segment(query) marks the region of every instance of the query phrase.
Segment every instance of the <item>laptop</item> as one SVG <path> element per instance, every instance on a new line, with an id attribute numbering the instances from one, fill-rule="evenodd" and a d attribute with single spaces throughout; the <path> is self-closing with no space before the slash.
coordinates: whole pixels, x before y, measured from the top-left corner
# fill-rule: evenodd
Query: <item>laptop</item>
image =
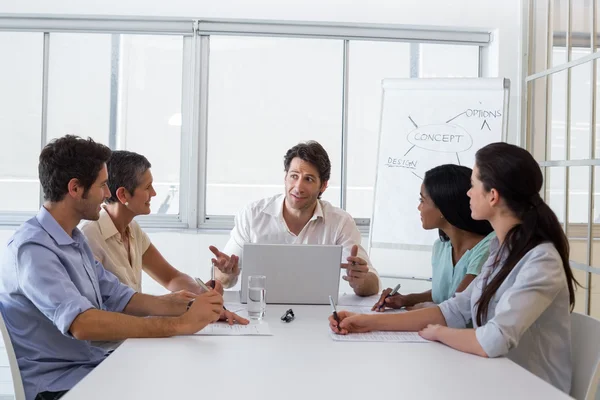
<path id="1" fill-rule="evenodd" d="M 274 244 L 244 244 L 242 256 L 241 285 L 241 303 L 247 303 L 248 277 L 252 275 L 266 275 L 266 304 L 329 304 L 330 294 L 337 304 L 341 271 L 340 266 L 342 255 L 342 245 Z"/>

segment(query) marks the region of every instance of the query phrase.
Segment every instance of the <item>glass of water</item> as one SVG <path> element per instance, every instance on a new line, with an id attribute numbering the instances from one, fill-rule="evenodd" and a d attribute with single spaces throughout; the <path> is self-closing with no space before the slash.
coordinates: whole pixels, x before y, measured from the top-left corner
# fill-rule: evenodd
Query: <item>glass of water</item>
<path id="1" fill-rule="evenodd" d="M 248 315 L 250 319 L 260 320 L 265 316 L 266 302 L 266 277 L 261 275 L 253 275 L 248 277 L 248 286 L 247 305 Z"/>

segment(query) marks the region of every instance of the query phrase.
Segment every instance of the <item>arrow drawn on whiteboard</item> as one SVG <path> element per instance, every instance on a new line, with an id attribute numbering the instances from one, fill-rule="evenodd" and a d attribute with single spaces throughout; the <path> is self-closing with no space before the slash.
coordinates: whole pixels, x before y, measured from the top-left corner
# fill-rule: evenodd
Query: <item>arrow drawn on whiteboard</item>
<path id="1" fill-rule="evenodd" d="M 452 118 L 445 122 L 448 123 L 462 115 L 466 113 L 468 111 L 465 111 Z"/>
<path id="2" fill-rule="evenodd" d="M 413 172 L 411 170 L 411 173 L 421 180 L 422 180 L 424 179 Z"/>
<path id="3" fill-rule="evenodd" d="M 458 153 L 456 153 L 457 161 L 458 161 L 458 165 L 461 165 Z"/>
<path id="4" fill-rule="evenodd" d="M 404 158 L 415 146 L 414 144 L 404 155 Z"/>
<path id="5" fill-rule="evenodd" d="M 410 114 L 408 117 L 409 119 L 415 127 L 416 128 L 418 129 L 419 128 L 418 126 L 410 116 Z"/>
<path id="6" fill-rule="evenodd" d="M 483 124 L 482 125 L 481 130 L 483 130 L 483 127 L 486 126 L 489 128 L 487 129 L 491 131 L 491 129 L 488 123 L 487 124 L 487 120 L 484 120 Z"/>

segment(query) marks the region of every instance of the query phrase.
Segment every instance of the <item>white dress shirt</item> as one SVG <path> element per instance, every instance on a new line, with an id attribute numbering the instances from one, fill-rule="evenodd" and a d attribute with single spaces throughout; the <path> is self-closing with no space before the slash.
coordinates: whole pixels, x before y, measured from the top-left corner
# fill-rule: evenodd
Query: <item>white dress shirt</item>
<path id="1" fill-rule="evenodd" d="M 96 221 L 85 221 L 81 228 L 82 231 L 86 237 L 96 259 L 108 270 L 117 276 L 120 281 L 138 292 L 142 292 L 141 282 L 142 278 L 142 258 L 144 254 L 150 246 L 151 242 L 147 234 L 143 232 L 138 223 L 134 219 L 128 226 L 129 240 L 131 263 L 129 259 L 128 255 L 121 237 L 109 214 L 103 207 L 100 213 L 100 218 Z"/>
<path id="2" fill-rule="evenodd" d="M 543 243 L 530 250 L 516 265 L 499 288 L 490 303 L 487 317 L 482 326 L 476 324 L 477 303 L 482 293 L 483 285 L 487 276 L 493 277 L 499 268 L 492 269 L 493 262 L 499 249 L 499 241 L 495 237 L 490 244 L 490 255 L 477 278 L 461 293 L 443 303 L 439 306 L 448 326 L 454 328 L 465 328 L 468 322 L 472 320 L 478 342 L 489 357 L 505 356 L 566 393 L 570 392 L 572 371 L 570 311 L 569 294 L 566 277 L 561 257 L 552 243 Z M 505 252 L 498 263 L 503 264 L 508 254 Z"/>
<path id="3" fill-rule="evenodd" d="M 345 211 L 323 200 L 318 200 L 313 216 L 297 236 L 290 231 L 283 217 L 283 210 L 285 195 L 280 194 L 275 196 L 256 201 L 243 208 L 235 217 L 235 226 L 231 233 L 230 238 L 223 251 L 227 255 L 235 254 L 240 257 L 239 264 L 241 269 L 243 264 L 242 251 L 244 243 L 275 244 L 304 244 L 343 245 L 341 262 L 345 262 L 351 251 L 353 245 L 358 245 L 358 256 L 366 261 L 371 272 L 378 274 L 372 266 L 366 251 L 361 244 L 361 235 L 351 215 Z M 217 279 L 220 273 L 217 269 Z"/>

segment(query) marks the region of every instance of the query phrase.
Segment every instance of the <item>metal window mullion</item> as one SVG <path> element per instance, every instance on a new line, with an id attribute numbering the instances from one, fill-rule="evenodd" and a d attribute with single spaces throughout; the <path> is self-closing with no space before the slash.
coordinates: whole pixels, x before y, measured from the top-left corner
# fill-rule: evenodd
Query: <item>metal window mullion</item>
<path id="1" fill-rule="evenodd" d="M 194 228 L 196 225 L 196 220 L 193 216 L 196 207 L 195 194 L 197 190 L 194 183 L 195 181 L 193 177 L 197 170 L 197 162 L 196 155 L 191 144 L 194 140 L 194 126 L 192 122 L 193 104 L 194 95 L 193 91 L 194 85 L 194 72 L 195 58 L 194 37 L 183 37 L 182 84 L 181 102 L 180 153 L 180 181 L 179 204 L 179 219 L 183 225 L 189 228 Z"/>
<path id="2" fill-rule="evenodd" d="M 340 207 L 345 210 L 347 206 L 347 183 L 348 175 L 347 171 L 348 163 L 348 122 L 349 92 L 349 62 L 350 44 L 349 40 L 343 40 L 343 47 L 342 96 L 342 111 L 341 115 L 342 119 L 341 130 L 341 176 L 340 199 Z"/>
<path id="3" fill-rule="evenodd" d="M 522 80 L 524 97 L 521 101 L 521 111 L 520 126 L 517 130 L 519 137 L 518 143 L 522 147 L 533 153 L 533 122 L 535 118 L 532 117 L 534 108 L 533 96 L 529 90 L 529 85 L 524 79 Z M 522 39 L 521 43 L 525 43 L 526 48 L 522 52 L 524 59 L 522 70 L 522 76 L 525 77 L 533 70 L 532 66 L 535 60 L 535 56 L 528 56 L 533 53 L 533 47 L 531 38 L 534 37 L 533 32 L 535 30 L 533 0 L 521 3 L 524 4 L 522 22 L 524 26 Z M 482 50 L 480 46 L 479 51 L 479 66 L 478 77 L 482 77 L 482 66 L 481 62 Z M 543 176 L 542 193 L 546 193 L 544 185 L 545 179 L 545 169 L 542 169 Z"/>
<path id="4" fill-rule="evenodd" d="M 570 67 L 567 71 L 566 83 L 565 126 L 565 160 L 570 160 L 570 143 L 571 121 L 571 70 Z M 569 205 L 569 185 L 570 181 L 569 177 L 570 173 L 570 167 L 567 165 L 565 172 L 565 186 L 564 221 L 565 225 L 564 228 L 565 234 L 568 239 Z M 572 1 L 569 0 L 567 10 L 566 48 L 567 58 L 567 62 L 571 61 L 571 45 L 570 41 L 571 25 L 571 11 Z"/>
<path id="5" fill-rule="evenodd" d="M 119 92 L 120 70 L 121 34 L 111 34 L 111 67 L 110 88 L 109 135 L 109 147 L 114 150 L 117 149 L 118 114 L 119 110 Z"/>
<path id="6" fill-rule="evenodd" d="M 197 143 L 195 148 L 198 153 L 197 198 L 197 223 L 199 227 L 203 226 L 207 220 L 206 209 L 207 184 L 208 130 L 209 82 L 210 37 L 205 35 L 195 35 L 199 37 L 197 50 L 198 54 L 196 71 L 195 75 L 198 87 L 195 90 L 197 102 L 195 109 L 195 113 L 194 124 L 197 128 Z"/>
<path id="7" fill-rule="evenodd" d="M 43 15 L 9 14 L 0 14 L 0 31 L 31 31 L 54 32 L 83 33 L 117 33 L 140 34 L 183 35 L 192 35 L 192 19 L 139 17 L 103 16 L 72 16 L 47 14 Z"/>
<path id="8" fill-rule="evenodd" d="M 43 54 L 42 87 L 42 92 L 41 94 L 42 98 L 40 142 L 41 150 L 46 145 L 48 133 L 47 131 L 48 113 L 48 85 L 49 79 L 50 35 L 48 32 L 44 32 L 43 37 Z M 44 192 L 40 184 L 40 208 L 44 202 Z"/>
<path id="9" fill-rule="evenodd" d="M 592 266 L 593 250 L 593 234 L 594 212 L 595 170 L 595 166 L 589 166 L 589 173 L 588 213 L 588 221 L 586 261 L 588 266 Z M 590 105 L 591 103 L 590 114 L 590 129 L 589 156 L 590 160 L 595 159 L 596 125 L 596 103 L 597 99 L 596 95 L 597 75 L 596 66 L 597 60 L 592 60 L 591 66 Z M 590 40 L 591 46 L 590 50 L 593 53 L 596 47 L 596 18 L 597 6 L 596 1 L 591 1 L 591 7 L 592 11 L 590 16 L 591 24 Z M 586 274 L 585 287 L 585 299 L 584 308 L 585 314 L 590 315 L 591 303 L 591 292 L 592 274 L 588 271 Z"/>
<path id="10" fill-rule="evenodd" d="M 324 39 L 361 40 L 382 40 L 416 42 L 424 42 L 456 44 L 487 45 L 491 42 L 491 35 L 489 31 L 471 30 L 456 30 L 418 26 L 371 24 L 285 21 L 245 20 L 208 20 L 199 20 L 199 35 L 231 35 L 238 36 L 242 35 L 263 36 L 294 37 Z"/>

